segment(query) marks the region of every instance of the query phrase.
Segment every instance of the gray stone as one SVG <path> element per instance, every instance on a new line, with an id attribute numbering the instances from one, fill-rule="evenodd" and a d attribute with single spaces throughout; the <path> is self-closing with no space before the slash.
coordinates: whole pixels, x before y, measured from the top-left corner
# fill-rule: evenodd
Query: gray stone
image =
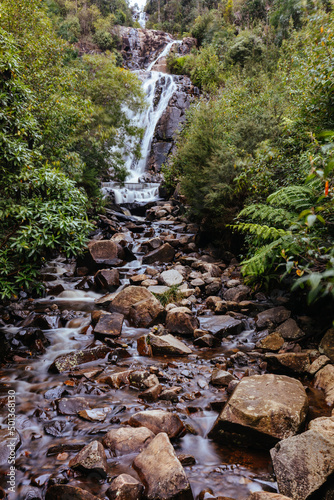
<path id="1" fill-rule="evenodd" d="M 230 373 L 224 370 L 219 369 L 215 369 L 212 373 L 211 379 L 210 381 L 212 385 L 221 386 L 228 386 L 231 381 L 236 379 L 235 378 L 231 373 Z"/>
<path id="2" fill-rule="evenodd" d="M 296 322 L 296 321 L 291 318 L 290 318 L 276 328 L 276 332 L 277 332 L 286 340 L 294 340 L 304 336 L 304 332 L 300 329 Z"/>
<path id="3" fill-rule="evenodd" d="M 194 330 L 199 327 L 199 321 L 189 309 L 185 307 L 176 307 L 171 310 L 167 313 L 166 322 L 166 329 L 172 333 L 187 334 L 193 334 Z"/>
<path id="4" fill-rule="evenodd" d="M 93 441 L 85 446 L 75 457 L 70 460 L 69 465 L 73 470 L 78 470 L 87 474 L 91 473 L 95 473 L 99 475 L 104 478 L 107 476 L 107 464 L 106 455 L 103 447 L 101 443 L 97 441 Z"/>
<path id="5" fill-rule="evenodd" d="M 225 291 L 223 295 L 223 298 L 228 301 L 232 301 L 239 302 L 245 300 L 249 297 L 250 292 L 250 288 L 244 285 L 238 285 Z"/>
<path id="6" fill-rule="evenodd" d="M 325 398 L 328 405 L 334 405 L 334 365 L 328 363 L 325 367 L 318 371 L 315 377 L 315 387 L 321 389 L 325 392 Z"/>
<path id="7" fill-rule="evenodd" d="M 143 426 L 148 428 L 155 434 L 162 432 L 167 433 L 170 439 L 176 438 L 185 432 L 185 427 L 183 423 L 177 415 L 173 413 L 167 411 L 161 410 L 148 410 L 136 413 L 130 417 L 129 424 L 134 427 L 139 427 Z"/>
<path id="8" fill-rule="evenodd" d="M 235 319 L 228 315 L 221 315 L 217 316 L 207 316 L 199 317 L 200 327 L 201 329 L 206 330 L 210 333 L 221 338 L 225 336 L 232 335 L 240 333 L 243 329 L 243 325 L 242 321 Z"/>
<path id="9" fill-rule="evenodd" d="M 100 500 L 99 498 L 93 495 L 87 491 L 75 486 L 59 484 L 51 486 L 46 493 L 45 500 Z"/>
<path id="10" fill-rule="evenodd" d="M 192 354 L 191 349 L 186 346 L 183 342 L 177 339 L 173 335 L 167 334 L 168 335 L 157 336 L 153 334 L 149 334 L 147 337 L 147 341 L 151 347 L 153 355 L 187 355 Z"/>
<path id="11" fill-rule="evenodd" d="M 310 367 L 308 371 L 310 375 L 315 375 L 319 370 L 325 366 L 330 363 L 330 359 L 326 356 L 325 355 L 321 355 L 315 360 L 313 362 Z"/>
<path id="12" fill-rule="evenodd" d="M 143 485 L 133 477 L 127 474 L 120 474 L 117 478 L 113 480 L 109 488 L 107 489 L 106 494 L 109 500 L 141 500 L 144 489 Z"/>
<path id="13" fill-rule="evenodd" d="M 100 316 L 99 320 L 94 328 L 94 333 L 100 336 L 107 337 L 116 337 L 121 335 L 122 327 L 124 319 L 124 315 L 119 313 L 110 313 L 103 311 Z"/>
<path id="14" fill-rule="evenodd" d="M 175 254 L 175 250 L 169 243 L 165 243 L 165 244 L 158 248 L 159 249 L 154 250 L 143 257 L 143 261 L 142 259 L 143 264 L 161 263 L 171 262 L 173 259 Z"/>
<path id="15" fill-rule="evenodd" d="M 94 348 L 88 348 L 83 350 L 73 351 L 63 355 L 58 356 L 54 361 L 49 368 L 49 371 L 61 373 L 72 369 L 79 365 L 99 359 L 104 358 L 111 352 L 111 349 L 104 345 L 102 346 L 98 346 Z"/>
<path id="16" fill-rule="evenodd" d="M 155 435 L 152 431 L 145 427 L 134 428 L 132 427 L 120 427 L 122 428 L 110 430 L 103 438 L 103 445 L 107 448 L 116 456 L 132 453 L 139 453 L 148 445 Z"/>
<path id="17" fill-rule="evenodd" d="M 279 307 L 272 308 L 259 313 L 256 320 L 256 326 L 260 329 L 271 328 L 280 324 L 290 318 L 291 312 L 286 309 L 286 308 L 282 306 L 277 306 Z"/>
<path id="18" fill-rule="evenodd" d="M 8 460 L 14 458 L 15 460 L 15 452 L 21 444 L 21 438 L 18 432 L 14 430 L 14 435 L 10 435 L 10 430 L 5 428 L 6 429 L 0 429 L 0 465 L 8 465 Z"/>
<path id="19" fill-rule="evenodd" d="M 170 286 L 180 285 L 183 281 L 183 277 L 178 271 L 174 270 L 169 270 L 161 273 L 160 277 L 162 281 L 165 285 Z"/>

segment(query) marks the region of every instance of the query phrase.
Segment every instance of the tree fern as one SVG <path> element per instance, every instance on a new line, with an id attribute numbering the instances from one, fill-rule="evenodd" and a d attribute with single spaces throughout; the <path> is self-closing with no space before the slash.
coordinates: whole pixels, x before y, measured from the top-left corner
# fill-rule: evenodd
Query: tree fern
<path id="1" fill-rule="evenodd" d="M 313 186 L 299 186 L 290 186 L 282 188 L 274 193 L 268 196 L 267 201 L 270 205 L 278 207 L 286 207 L 292 209 L 298 213 L 312 206 L 316 200 Z"/>
<path id="2" fill-rule="evenodd" d="M 289 227 L 297 218 L 296 214 L 283 208 L 279 208 L 268 205 L 262 204 L 254 204 L 256 205 L 251 205 L 243 209 L 238 215 L 238 219 L 243 218 L 248 219 L 252 221 L 266 221 L 267 224 L 279 226 L 283 227 Z"/>
<path id="3" fill-rule="evenodd" d="M 291 231 L 288 231 L 280 228 L 270 227 L 270 226 L 251 223 L 239 223 L 231 227 L 240 231 L 251 234 L 264 241 L 271 240 L 276 240 L 284 236 L 291 235 Z"/>

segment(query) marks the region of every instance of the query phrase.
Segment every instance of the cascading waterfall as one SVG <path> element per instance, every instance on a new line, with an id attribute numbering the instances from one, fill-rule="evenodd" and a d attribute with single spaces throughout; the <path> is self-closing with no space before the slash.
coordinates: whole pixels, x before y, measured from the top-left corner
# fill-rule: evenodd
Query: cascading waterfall
<path id="1" fill-rule="evenodd" d="M 146 183 L 140 182 L 140 178 L 145 171 L 151 149 L 151 145 L 156 126 L 167 107 L 170 100 L 177 88 L 173 76 L 159 71 L 154 71 L 154 66 L 163 58 L 167 56 L 172 46 L 180 41 L 170 41 L 156 59 L 149 65 L 147 69 L 136 71 L 138 77 L 142 80 L 144 92 L 146 96 L 147 106 L 144 111 L 135 115 L 129 116 L 133 124 L 144 129 L 144 135 L 142 140 L 140 149 L 141 157 L 139 160 L 131 155 L 124 159 L 126 168 L 129 173 L 126 183 L 122 186 L 114 182 L 106 182 L 102 183 L 102 192 L 106 195 L 112 191 L 114 194 L 115 203 L 119 204 L 123 203 L 144 202 L 148 202 L 157 199 L 159 191 L 159 183 Z M 158 87 L 161 91 L 158 103 L 156 103 L 156 91 Z"/>

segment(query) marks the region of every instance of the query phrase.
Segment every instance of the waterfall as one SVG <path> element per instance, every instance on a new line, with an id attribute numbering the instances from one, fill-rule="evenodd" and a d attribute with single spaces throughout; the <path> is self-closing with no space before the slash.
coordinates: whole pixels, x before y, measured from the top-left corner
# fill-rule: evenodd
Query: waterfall
<path id="1" fill-rule="evenodd" d="M 151 149 L 152 141 L 156 127 L 177 87 L 173 76 L 160 71 L 155 71 L 154 68 L 163 58 L 167 56 L 172 46 L 180 41 L 169 42 L 156 59 L 145 69 L 134 71 L 141 80 L 147 105 L 143 112 L 135 114 L 128 113 L 128 116 L 134 125 L 144 129 L 144 135 L 140 145 L 140 150 L 141 156 L 139 160 L 133 155 L 124 156 L 125 166 L 128 172 L 128 176 L 124 186 L 114 182 L 106 182 L 102 183 L 102 191 L 105 196 L 113 191 L 116 204 L 124 203 L 143 202 L 145 203 L 157 199 L 159 192 L 159 183 L 143 183 L 139 181 L 146 169 Z"/>

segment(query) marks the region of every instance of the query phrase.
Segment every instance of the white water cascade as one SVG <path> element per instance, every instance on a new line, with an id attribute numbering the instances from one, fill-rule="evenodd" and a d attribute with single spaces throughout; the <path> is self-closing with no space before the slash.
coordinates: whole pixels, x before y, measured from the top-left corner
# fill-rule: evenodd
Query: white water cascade
<path id="1" fill-rule="evenodd" d="M 125 159 L 125 165 L 129 174 L 124 186 L 114 182 L 106 182 L 102 183 L 102 192 L 106 195 L 113 191 L 116 204 L 139 202 L 145 203 L 157 199 L 159 191 L 159 183 L 150 183 L 140 182 L 140 178 L 145 171 L 151 148 L 152 141 L 157 124 L 167 107 L 170 100 L 177 88 L 173 76 L 153 69 L 161 59 L 167 56 L 172 46 L 180 41 L 171 41 L 166 46 L 156 59 L 145 69 L 136 71 L 137 75 L 142 81 L 143 89 L 146 96 L 147 106 L 144 111 L 135 115 L 129 116 L 134 125 L 144 129 L 144 135 L 140 147 L 141 158 L 138 160 L 132 154 Z M 161 90 L 160 96 L 157 95 L 157 89 Z"/>

